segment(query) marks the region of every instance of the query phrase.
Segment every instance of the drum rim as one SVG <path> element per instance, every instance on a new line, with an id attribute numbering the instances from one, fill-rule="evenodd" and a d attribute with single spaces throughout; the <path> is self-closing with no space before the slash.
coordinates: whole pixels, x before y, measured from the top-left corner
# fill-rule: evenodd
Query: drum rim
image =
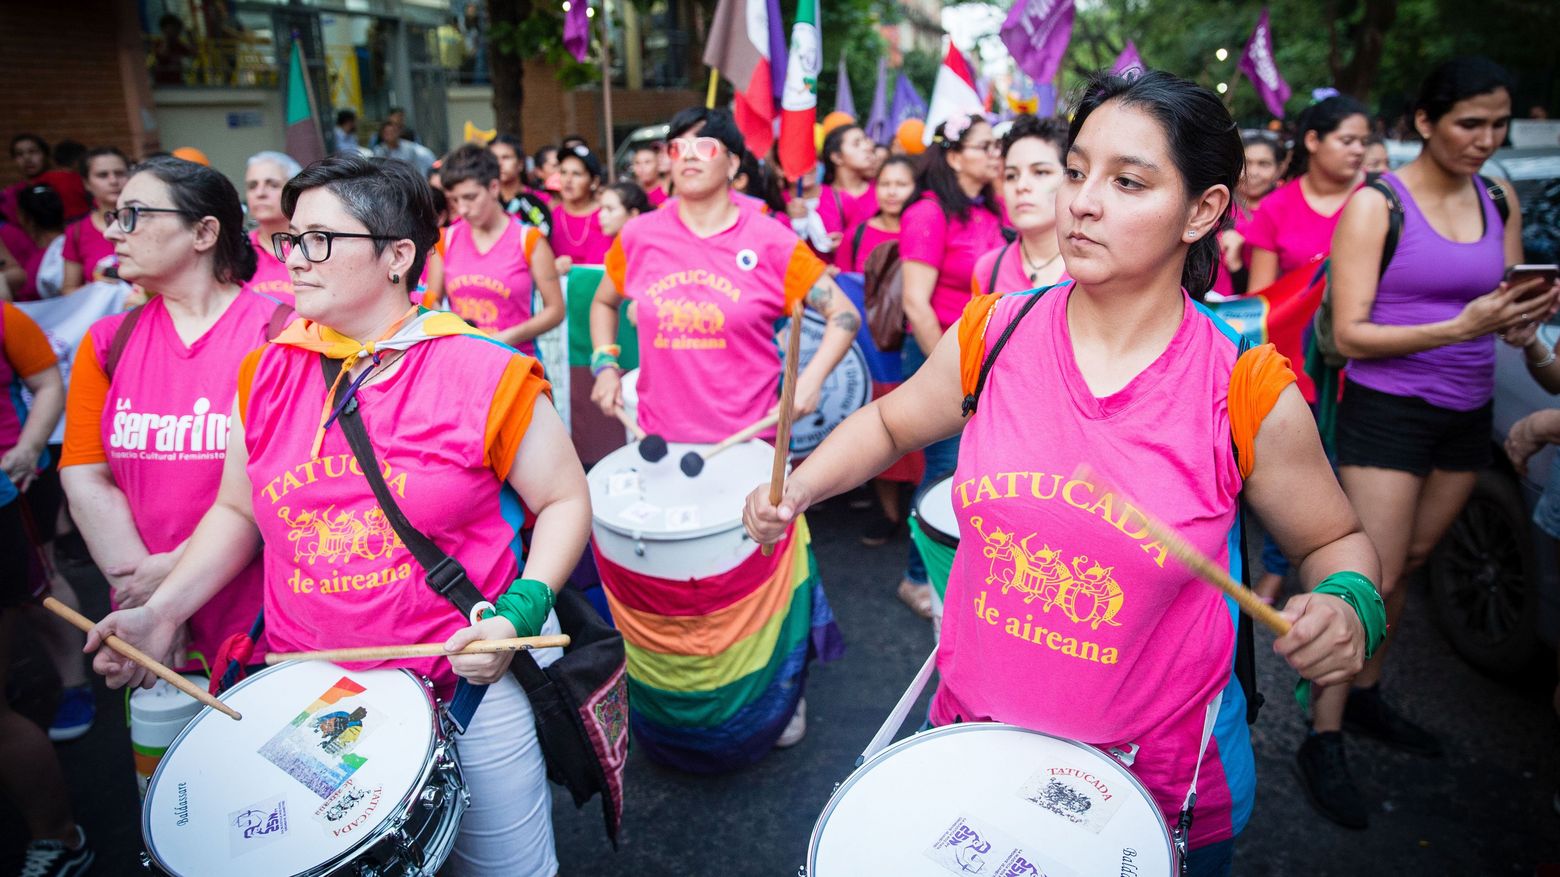
<path id="1" fill-rule="evenodd" d="M 598 526 L 617 535 L 634 541 L 671 543 L 693 541 L 713 536 L 721 536 L 735 530 L 744 530 L 740 510 L 735 518 L 728 523 L 710 525 L 698 528 L 679 530 L 645 530 L 609 520 L 596 511 L 597 505 L 592 502 L 592 527 Z M 716 443 L 681 442 L 671 441 L 669 445 L 668 457 L 672 456 L 676 447 L 712 447 Z M 756 443 L 764 446 L 768 455 L 773 454 L 773 444 L 755 436 L 743 445 Z M 593 466 L 592 471 L 606 461 L 606 457 Z M 745 534 L 741 541 L 751 541 Z M 587 481 L 590 481 L 590 472 L 587 472 Z M 616 448 L 613 453 L 624 449 Z"/>
<path id="2" fill-rule="evenodd" d="M 805 868 L 808 877 L 817 877 L 817 857 L 823 830 L 845 793 L 873 768 L 902 749 L 940 737 L 979 731 L 1010 730 L 1047 738 L 1108 759 L 1119 767 L 1130 782 L 1151 805 L 1151 810 L 1161 831 L 1173 873 L 1178 860 L 1169 825 L 1150 792 L 1130 770 L 1097 748 L 1081 742 L 1008 723 L 986 722 L 962 722 L 915 733 L 887 747 L 852 770 L 851 774 L 836 787 L 816 821 L 810 837 Z"/>
<path id="3" fill-rule="evenodd" d="M 957 533 L 949 534 L 927 521 L 919 512 L 921 504 L 936 486 L 945 481 L 952 482 L 955 473 L 950 472 L 930 483 L 925 490 L 921 492 L 912 505 L 911 514 L 919 522 L 922 532 L 932 541 L 947 547 L 956 549 L 959 545 L 961 539 Z"/>
<path id="4" fill-rule="evenodd" d="M 409 669 L 380 667 L 404 674 L 410 678 L 427 701 L 434 718 L 434 728 L 424 755 L 424 764 L 415 782 L 380 824 L 373 830 L 362 835 L 358 843 L 332 858 L 294 876 L 316 875 L 320 877 L 364 855 L 384 837 L 400 829 L 420 793 L 439 764 L 440 749 L 449 749 L 449 758 L 454 759 L 453 740 L 446 732 L 440 713 L 440 704 L 423 678 Z M 191 719 L 169 745 L 147 785 L 147 790 L 141 806 L 141 836 L 147 857 L 165 874 L 181 877 L 157 852 L 150 830 L 150 805 L 154 789 L 170 762 L 167 758 L 193 729 L 197 723 L 215 711 L 210 705 L 204 707 Z M 229 688 L 227 694 L 236 691 L 259 679 L 287 667 L 309 662 L 289 661 L 265 669 L 251 675 Z"/>

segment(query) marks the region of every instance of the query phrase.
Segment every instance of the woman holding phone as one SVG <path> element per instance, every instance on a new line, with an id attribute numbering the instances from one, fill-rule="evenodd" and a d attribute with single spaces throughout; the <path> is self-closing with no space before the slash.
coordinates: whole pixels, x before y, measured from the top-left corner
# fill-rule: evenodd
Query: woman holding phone
<path id="1" fill-rule="evenodd" d="M 1391 627 L 1400 619 L 1407 595 L 1401 583 L 1425 560 L 1470 497 L 1479 468 L 1489 464 L 1496 335 L 1519 348 L 1554 310 L 1560 291 L 1550 276 L 1506 282 L 1506 267 L 1521 260 L 1521 213 L 1509 183 L 1481 179 L 1477 172 L 1504 140 L 1512 111 L 1509 74 L 1488 59 L 1474 57 L 1441 63 L 1423 82 L 1415 107 L 1414 124 L 1426 144 L 1419 158 L 1383 178 L 1401 205 L 1401 229 L 1396 249 L 1382 270 L 1391 207 L 1384 193 L 1374 188 L 1358 192 L 1343 211 L 1332 246 L 1333 322 L 1338 348 L 1351 361 L 1337 424 L 1337 461 L 1342 484 L 1381 558 L 1381 586 Z M 1329 818 L 1348 827 L 1365 828 L 1367 807 L 1348 774 L 1341 733 L 1344 726 L 1415 754 L 1438 755 L 1438 739 L 1386 704 L 1380 693 L 1384 645 L 1352 684 L 1327 689 L 1316 698 L 1314 728 L 1299 751 L 1300 772 L 1315 805 Z M 1508 220 L 1495 197 L 1503 192 Z"/>

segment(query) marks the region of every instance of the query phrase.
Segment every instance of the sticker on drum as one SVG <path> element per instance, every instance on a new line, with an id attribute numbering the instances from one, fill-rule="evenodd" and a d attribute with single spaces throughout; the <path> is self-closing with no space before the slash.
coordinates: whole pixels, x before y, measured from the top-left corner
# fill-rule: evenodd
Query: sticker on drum
<path id="1" fill-rule="evenodd" d="M 142 814 L 142 836 L 153 863 L 168 875 L 238 877 L 325 872 L 361 852 L 400 821 L 427 784 L 444 749 L 430 692 L 414 674 L 399 670 L 348 671 L 326 662 L 296 662 L 270 668 L 236 685 L 222 698 L 246 717 L 239 723 L 207 708 L 172 744 L 150 783 Z"/>
<path id="2" fill-rule="evenodd" d="M 1071 876 L 1111 874 L 1169 877 L 1177 872 L 1169 828 L 1145 787 L 1123 767 L 1095 748 L 1010 725 L 966 722 L 910 736 L 872 757 L 841 784 L 820 816 L 811 837 L 806 872 L 811 877 L 842 877 L 866 874 L 893 874 L 902 877 L 943 877 L 948 874 Z"/>
<path id="3" fill-rule="evenodd" d="M 867 404 L 871 397 L 872 385 L 865 354 L 854 340 L 841 360 L 825 379 L 817 410 L 796 420 L 791 428 L 791 452 L 794 457 L 804 456 L 817 448 L 832 430 L 851 414 Z M 821 343 L 827 324 L 822 316 L 810 310 L 805 312 L 800 342 L 799 372 L 807 367 Z M 783 363 L 786 331 L 790 320 L 782 320 L 779 344 Z"/>

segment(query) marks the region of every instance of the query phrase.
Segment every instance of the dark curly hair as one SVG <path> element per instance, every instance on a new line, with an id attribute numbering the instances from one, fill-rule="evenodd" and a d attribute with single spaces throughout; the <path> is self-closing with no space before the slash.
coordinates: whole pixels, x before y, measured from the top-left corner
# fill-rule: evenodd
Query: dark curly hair
<path id="1" fill-rule="evenodd" d="M 219 224 L 217 244 L 213 251 L 213 273 L 218 282 L 241 284 L 253 278 L 257 265 L 257 256 L 244 230 L 245 219 L 239 194 L 227 177 L 212 168 L 170 156 L 146 159 L 131 169 L 131 177 L 144 173 L 150 174 L 168 186 L 174 207 L 186 213 L 184 220 L 190 226 L 203 217 L 213 217 Z"/>

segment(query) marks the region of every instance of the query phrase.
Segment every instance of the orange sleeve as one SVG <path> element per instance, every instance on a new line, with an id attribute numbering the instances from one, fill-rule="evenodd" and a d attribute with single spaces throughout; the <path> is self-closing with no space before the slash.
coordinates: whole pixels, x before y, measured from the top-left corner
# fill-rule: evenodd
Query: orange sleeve
<path id="1" fill-rule="evenodd" d="M 529 267 L 532 260 L 534 250 L 542 237 L 540 230 L 532 226 L 526 226 L 523 241 L 523 257 Z"/>
<path id="2" fill-rule="evenodd" d="M 87 465 L 106 462 L 106 452 L 102 445 L 101 426 L 110 387 L 110 380 L 99 360 L 93 335 L 90 329 L 80 343 L 72 366 L 67 394 L 64 437 L 60 466 Z"/>
<path id="3" fill-rule="evenodd" d="M 797 303 L 804 298 L 826 271 L 828 266 L 803 242 L 798 240 L 793 248 L 787 267 L 783 283 L 785 312 L 790 313 Z"/>
<path id="4" fill-rule="evenodd" d="M 545 378 L 540 362 L 530 357 L 516 354 L 506 367 L 493 394 L 485 430 L 485 464 L 502 480 L 507 480 L 515 456 L 528 429 L 534 406 L 539 399 L 551 400 L 551 385 Z"/>
<path id="5" fill-rule="evenodd" d="M 249 401 L 252 394 L 254 378 L 261 358 L 267 346 L 261 346 L 247 354 L 240 363 L 237 380 L 237 392 L 238 414 L 241 423 L 247 425 L 247 416 Z"/>
<path id="6" fill-rule="evenodd" d="M 3 304 L 4 335 L 3 340 L 4 353 L 14 372 L 24 378 L 40 373 L 57 364 L 57 358 L 47 337 L 38 325 L 21 310 L 7 302 Z"/>
<path id="7" fill-rule="evenodd" d="M 605 272 L 616 288 L 619 295 L 627 297 L 626 280 L 626 254 L 623 248 L 621 232 L 614 239 L 604 259 Z"/>
<path id="8" fill-rule="evenodd" d="M 1287 358 L 1278 352 L 1273 344 L 1269 343 L 1249 350 L 1240 356 L 1231 375 L 1228 399 L 1228 412 L 1241 478 L 1249 478 L 1255 466 L 1255 440 L 1265 418 L 1275 405 L 1282 391 L 1289 385 L 1296 382 L 1296 377 Z"/>
<path id="9" fill-rule="evenodd" d="M 961 386 L 966 396 L 976 391 L 981 367 L 985 357 L 984 337 L 986 328 L 998 302 L 1003 297 L 999 294 L 976 295 L 965 309 L 960 319 L 958 330 L 960 357 Z M 906 343 L 915 343 L 913 339 L 906 337 Z"/>

